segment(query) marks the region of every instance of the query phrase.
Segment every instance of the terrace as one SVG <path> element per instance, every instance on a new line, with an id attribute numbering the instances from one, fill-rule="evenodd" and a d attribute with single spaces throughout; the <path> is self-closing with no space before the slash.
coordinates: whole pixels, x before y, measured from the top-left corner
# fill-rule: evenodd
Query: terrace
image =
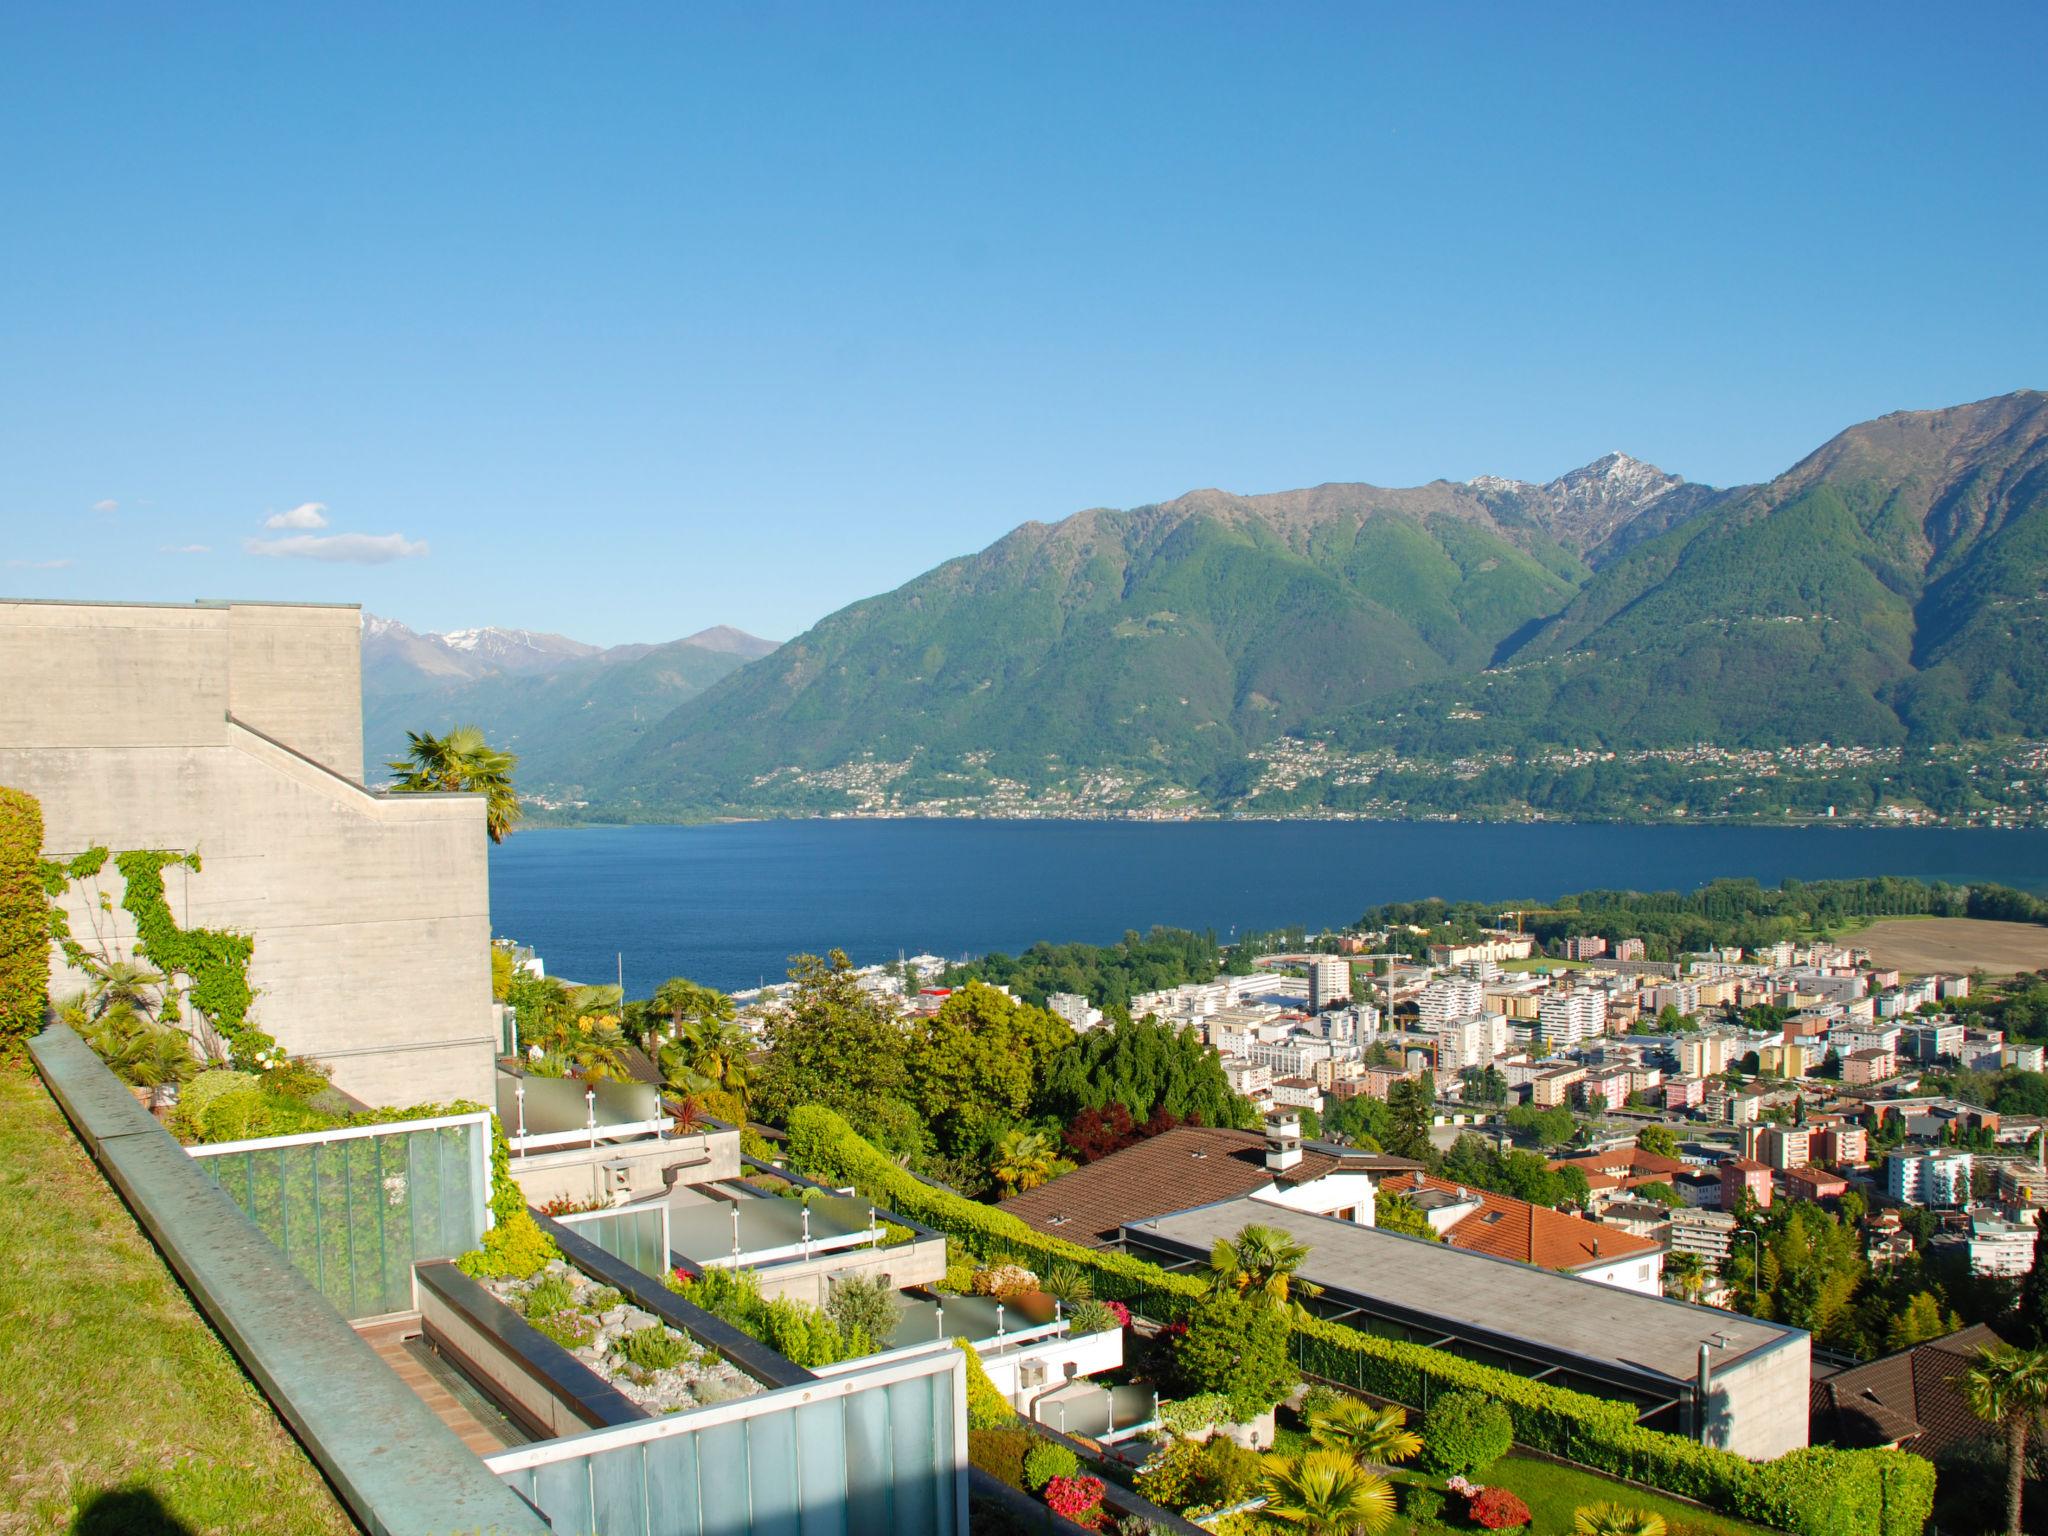
<path id="1" fill-rule="evenodd" d="M 189 1291 L 362 1526 L 367 1530 L 484 1529 L 520 1536 L 570 1530 L 617 1536 L 819 1520 L 851 1533 L 919 1531 L 959 1536 L 966 1512 L 965 1356 L 941 1343 L 845 1361 L 827 1376 L 805 1370 L 671 1293 L 648 1273 L 669 1214 L 664 1200 L 549 1228 L 566 1258 L 525 1282 L 479 1284 L 449 1260 L 476 1247 L 491 1220 L 488 1115 L 458 1115 L 187 1149 L 179 1146 L 74 1034 L 55 1028 L 32 1042 L 37 1065 L 72 1124 Z M 642 1241 L 638 1268 L 580 1234 Z M 646 1346 L 645 1358 L 622 1349 L 628 1334 Z"/>

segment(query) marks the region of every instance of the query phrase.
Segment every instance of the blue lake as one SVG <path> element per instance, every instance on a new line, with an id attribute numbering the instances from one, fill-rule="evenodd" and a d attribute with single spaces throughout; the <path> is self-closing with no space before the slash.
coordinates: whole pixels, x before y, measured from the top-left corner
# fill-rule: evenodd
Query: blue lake
<path id="1" fill-rule="evenodd" d="M 2048 831 L 1338 822 L 1152 822 L 786 821 L 695 827 L 585 828 L 520 832 L 491 853 L 492 930 L 535 946 L 554 973 L 579 980 L 610 981 L 622 954 L 628 991 L 641 995 L 676 973 L 728 989 L 782 980 L 788 955 L 842 948 L 861 964 L 924 951 L 948 956 L 1025 947 L 1038 940 L 1106 942 L 1156 924 L 1218 931 L 1343 924 L 1378 902 L 1428 897 L 1510 901 L 1597 887 L 1689 889 L 1716 877 L 1815 878 L 1887 874 L 2048 890 Z"/>

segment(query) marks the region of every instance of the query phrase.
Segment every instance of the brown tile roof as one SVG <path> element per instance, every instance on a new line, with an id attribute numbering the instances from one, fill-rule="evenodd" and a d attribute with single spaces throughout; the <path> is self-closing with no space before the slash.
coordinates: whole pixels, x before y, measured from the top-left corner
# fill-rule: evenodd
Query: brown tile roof
<path id="1" fill-rule="evenodd" d="M 1591 1189 L 1598 1191 L 1637 1187 L 1650 1182 L 1671 1182 L 1681 1175 L 1694 1171 L 1693 1167 L 1679 1159 L 1648 1153 L 1632 1146 L 1603 1152 L 1577 1154 L 1552 1160 L 1549 1165 L 1554 1170 L 1576 1167 L 1584 1173 Z"/>
<path id="2" fill-rule="evenodd" d="M 1895 1444 L 1931 1459 L 1958 1445 L 1990 1435 L 1995 1430 L 1972 1413 L 1957 1379 L 1970 1367 L 1979 1349 L 2005 1343 L 1990 1327 L 1981 1324 L 1814 1381 L 1810 1397 L 1811 1434 L 1814 1441 L 1852 1447 Z"/>
<path id="3" fill-rule="evenodd" d="M 1617 1228 L 1492 1192 L 1468 1188 L 1432 1175 L 1417 1173 L 1387 1178 L 1380 1189 L 1408 1194 L 1424 1189 L 1456 1195 L 1461 1189 L 1480 1201 L 1480 1209 L 1451 1226 L 1443 1236 L 1449 1245 L 1566 1272 L 1605 1265 L 1619 1259 L 1660 1253 L 1662 1244 Z"/>
<path id="4" fill-rule="evenodd" d="M 1037 1230 L 1093 1247 L 1113 1242 L 1122 1226 L 1257 1191 L 1275 1180 L 1265 1167 L 1266 1142 L 1263 1133 L 1185 1126 L 1168 1130 L 999 1203 L 999 1208 L 1019 1217 Z M 1415 1169 L 1414 1161 L 1374 1154 L 1352 1153 L 1305 1144 L 1300 1163 L 1279 1178 L 1285 1185 L 1302 1183 L 1342 1169 L 1375 1172 Z"/>

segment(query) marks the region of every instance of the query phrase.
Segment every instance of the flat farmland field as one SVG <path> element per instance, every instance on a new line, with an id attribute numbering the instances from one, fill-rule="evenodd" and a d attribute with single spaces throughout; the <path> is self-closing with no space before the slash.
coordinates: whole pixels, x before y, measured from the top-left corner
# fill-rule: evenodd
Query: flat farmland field
<path id="1" fill-rule="evenodd" d="M 1978 968 L 1993 976 L 2048 967 L 2048 927 L 2031 924 L 1962 918 L 1883 919 L 1843 936 L 1843 942 L 1869 950 L 1876 964 L 1917 973 L 1936 971 L 1967 972 Z"/>

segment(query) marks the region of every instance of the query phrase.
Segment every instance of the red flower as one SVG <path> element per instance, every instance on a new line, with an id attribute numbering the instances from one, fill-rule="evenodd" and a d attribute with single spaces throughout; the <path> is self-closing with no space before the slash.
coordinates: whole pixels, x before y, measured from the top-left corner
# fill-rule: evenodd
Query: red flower
<path id="1" fill-rule="evenodd" d="M 1477 1494 L 1468 1505 L 1467 1516 L 1481 1528 L 1492 1530 L 1514 1529 L 1528 1525 L 1532 1518 L 1529 1506 L 1517 1496 L 1502 1487 L 1487 1487 Z"/>
<path id="2" fill-rule="evenodd" d="M 1119 1301 L 1111 1300 L 1104 1303 L 1106 1307 L 1117 1319 L 1120 1327 L 1129 1327 L 1131 1322 L 1131 1314 L 1128 1306 Z"/>
<path id="3" fill-rule="evenodd" d="M 1101 1480 L 1091 1476 L 1077 1476 L 1056 1476 L 1047 1483 L 1044 1494 L 1047 1505 L 1055 1513 L 1070 1519 L 1083 1517 L 1100 1506 L 1106 1488 Z"/>

